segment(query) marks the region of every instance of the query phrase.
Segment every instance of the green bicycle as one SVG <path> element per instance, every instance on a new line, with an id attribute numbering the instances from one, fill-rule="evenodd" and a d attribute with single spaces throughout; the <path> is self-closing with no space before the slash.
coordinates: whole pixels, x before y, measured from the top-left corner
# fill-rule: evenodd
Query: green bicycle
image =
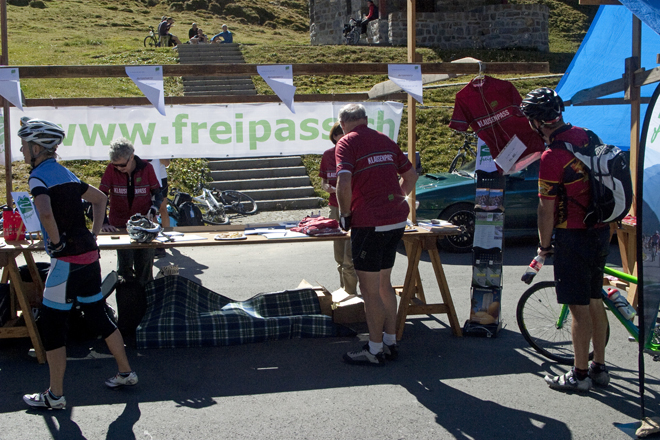
<path id="1" fill-rule="evenodd" d="M 554 281 L 543 281 L 535 284 L 522 295 L 517 306 L 516 315 L 519 328 L 526 341 L 540 354 L 550 359 L 565 365 L 573 365 L 574 356 L 571 333 L 571 317 L 568 306 L 557 303 Z M 617 308 L 609 298 L 606 291 L 602 289 L 603 301 L 606 306 L 628 331 L 635 341 L 639 342 L 639 328 L 631 321 L 623 317 Z M 645 351 L 652 354 L 660 354 L 660 327 L 656 327 L 650 334 L 645 344 Z M 605 266 L 605 273 L 616 277 L 627 282 L 637 284 L 637 278 Z M 608 324 L 607 338 L 609 341 L 610 329 Z M 592 351 L 589 359 L 593 357 Z"/>

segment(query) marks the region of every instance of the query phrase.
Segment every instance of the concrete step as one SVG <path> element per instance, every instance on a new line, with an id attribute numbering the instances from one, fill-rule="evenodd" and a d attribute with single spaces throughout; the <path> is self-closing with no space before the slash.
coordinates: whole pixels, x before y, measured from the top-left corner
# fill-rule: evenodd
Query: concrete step
<path id="1" fill-rule="evenodd" d="M 305 174 L 304 176 L 297 176 L 270 178 L 260 178 L 233 180 L 216 180 L 215 176 L 212 185 L 216 188 L 222 190 L 234 190 L 244 192 L 248 190 L 268 188 L 280 188 L 304 186 L 310 186 L 310 178 Z"/>
<path id="2" fill-rule="evenodd" d="M 250 76 L 223 77 L 215 76 L 202 76 L 198 77 L 184 77 L 182 78 L 184 82 L 198 82 L 202 81 L 225 82 L 253 84 L 252 80 Z"/>
<path id="3" fill-rule="evenodd" d="M 306 186 L 304 187 L 272 188 L 258 189 L 249 189 L 242 192 L 248 195 L 258 202 L 267 200 L 284 199 L 289 199 L 313 197 L 315 195 L 313 186 Z M 211 185 L 215 187 L 213 182 Z"/>
<path id="4" fill-rule="evenodd" d="M 302 160 L 300 156 L 284 156 L 282 157 L 271 157 L 249 158 L 227 159 L 213 160 L 209 161 L 208 168 L 214 171 L 221 170 L 247 169 L 262 168 L 291 167 L 302 166 Z"/>
<path id="5" fill-rule="evenodd" d="M 219 181 L 236 180 L 259 179 L 285 177 L 298 177 L 303 176 L 308 177 L 306 168 L 303 165 L 298 167 L 288 167 L 266 168 L 242 169 L 212 171 L 211 175 L 213 179 Z"/>
<path id="6" fill-rule="evenodd" d="M 215 90 L 217 91 L 190 91 L 192 92 L 185 91 L 185 96 L 199 96 L 220 95 L 257 95 L 256 90 L 231 90 L 225 91 L 219 90 L 221 91 Z"/>
<path id="7" fill-rule="evenodd" d="M 178 47 L 179 52 L 191 53 L 206 52 L 223 52 L 240 51 L 240 47 L 238 43 L 220 44 L 186 44 L 185 43 Z"/>
<path id="8" fill-rule="evenodd" d="M 194 54 L 192 55 L 180 55 L 179 58 L 180 64 L 224 64 L 222 63 L 231 64 L 240 64 L 246 62 L 241 54 L 231 55 L 200 54 Z"/>
<path id="9" fill-rule="evenodd" d="M 305 197 L 307 198 L 285 199 L 277 199 L 257 202 L 258 211 L 277 211 L 284 210 L 307 209 L 321 208 L 323 199 L 318 197 Z M 292 218 L 291 220 L 296 220 Z"/>
<path id="10" fill-rule="evenodd" d="M 186 93 L 191 92 L 208 92 L 223 91 L 228 93 L 238 91 L 240 90 L 245 91 L 256 91 L 252 85 L 238 84 L 215 85 L 211 84 L 183 84 L 185 94 Z"/>

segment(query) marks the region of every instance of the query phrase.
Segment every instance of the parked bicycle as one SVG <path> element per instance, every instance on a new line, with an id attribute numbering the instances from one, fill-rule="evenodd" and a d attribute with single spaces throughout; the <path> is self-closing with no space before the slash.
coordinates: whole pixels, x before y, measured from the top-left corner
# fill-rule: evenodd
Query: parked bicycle
<path id="1" fill-rule="evenodd" d="M 476 158 L 477 140 L 478 138 L 475 132 L 464 132 L 454 131 L 454 137 L 459 135 L 464 137 L 463 145 L 458 150 L 449 167 L 449 174 L 459 169 L 468 162 Z"/>
<path id="2" fill-rule="evenodd" d="M 144 46 L 150 48 L 159 47 L 159 42 L 153 26 L 149 26 L 149 34 L 144 40 Z"/>
<path id="3" fill-rule="evenodd" d="M 516 315 L 519 328 L 526 341 L 540 354 L 550 359 L 565 365 L 573 365 L 574 359 L 571 331 L 571 316 L 568 306 L 557 303 L 554 281 L 544 281 L 535 284 L 522 295 L 517 306 Z M 631 321 L 625 318 L 609 298 L 606 291 L 602 288 L 602 298 L 605 305 L 628 331 L 635 341 L 639 341 L 639 328 Z M 645 343 L 645 350 L 657 357 L 660 353 L 660 328 L 656 326 L 654 330 Z M 637 278 L 605 266 L 605 273 L 630 283 L 637 283 Z M 606 344 L 610 334 L 610 328 L 608 324 Z M 589 358 L 593 359 L 593 352 L 590 352 Z"/>
<path id="4" fill-rule="evenodd" d="M 205 224 L 212 225 L 225 225 L 230 224 L 230 218 L 227 211 L 232 211 L 240 215 L 251 215 L 257 212 L 257 204 L 251 197 L 241 192 L 230 190 L 221 191 L 200 186 L 201 195 L 195 196 L 173 189 L 171 192 L 173 209 L 167 209 L 171 216 L 178 226 L 196 226 Z"/>
<path id="5" fill-rule="evenodd" d="M 343 32 L 344 40 L 345 44 L 350 45 L 357 45 L 360 39 L 361 35 L 361 29 L 362 19 L 358 18 L 359 19 L 350 18 L 349 23 L 344 25 Z"/>

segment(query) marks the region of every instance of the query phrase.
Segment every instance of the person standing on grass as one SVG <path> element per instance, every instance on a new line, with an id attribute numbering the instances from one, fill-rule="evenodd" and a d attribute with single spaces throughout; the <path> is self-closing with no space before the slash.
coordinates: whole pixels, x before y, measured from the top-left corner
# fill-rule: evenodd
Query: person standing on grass
<path id="1" fill-rule="evenodd" d="M 565 147 L 565 143 L 571 143 L 575 149 L 587 146 L 590 141 L 585 130 L 564 122 L 562 114 L 564 107 L 563 101 L 554 90 L 547 88 L 538 88 L 527 94 L 520 106 L 530 125 L 539 135 L 547 146 L 541 157 L 539 178 L 538 232 L 540 241 L 537 253 L 544 257 L 553 251 L 552 241 L 553 229 L 555 234 L 554 255 L 554 272 L 558 304 L 568 304 L 572 318 L 572 340 L 575 356 L 573 369 L 559 376 L 545 376 L 546 383 L 552 388 L 557 390 L 586 392 L 594 385 L 606 387 L 610 380 L 605 364 L 605 348 L 607 337 L 608 321 L 601 294 L 604 267 L 609 253 L 610 229 L 608 224 L 601 223 L 586 225 L 584 221 L 586 212 L 592 198 L 587 167 Z M 594 361 L 589 365 L 589 342 L 593 343 Z"/>
<path id="2" fill-rule="evenodd" d="M 322 189 L 329 193 L 329 198 L 330 218 L 340 221 L 339 210 L 336 194 L 336 163 L 335 159 L 336 145 L 339 140 L 343 136 L 343 132 L 339 123 L 337 121 L 330 130 L 329 136 L 332 142 L 335 146 L 325 151 L 322 157 L 319 169 L 319 176 L 322 180 Z M 344 289 L 349 295 L 356 295 L 358 281 L 352 260 L 351 245 L 350 241 L 344 240 L 334 240 L 333 242 L 335 259 L 340 278 L 340 287 Z"/>
<path id="3" fill-rule="evenodd" d="M 365 107 L 360 104 L 348 104 L 339 111 L 339 119 L 344 135 L 338 142 L 336 148 L 337 178 L 337 196 L 342 230 L 351 230 L 352 257 L 364 303 L 369 335 L 369 341 L 362 349 L 346 353 L 342 358 L 349 364 L 381 365 L 398 357 L 398 346 L 396 342 L 396 325 L 397 303 L 395 292 L 391 284 L 391 274 L 395 260 L 397 246 L 403 235 L 409 212 L 407 196 L 414 189 L 417 175 L 411 163 L 395 142 L 382 133 L 369 128 Z"/>
<path id="4" fill-rule="evenodd" d="M 105 300 L 101 291 L 101 268 L 99 262 L 99 252 L 95 237 L 101 229 L 107 198 L 101 191 L 83 182 L 56 161 L 56 151 L 65 136 L 64 130 L 52 122 L 24 117 L 17 135 L 22 139 L 21 151 L 26 162 L 32 166 L 28 183 L 41 224 L 47 253 L 50 257 L 50 269 L 45 284 L 42 304 L 37 319 L 37 325 L 45 348 L 50 375 L 50 387 L 45 392 L 23 395 L 24 402 L 32 407 L 58 409 L 66 408 L 64 393 L 64 377 L 66 366 L 66 349 L 67 323 L 70 311 L 77 302 L 80 306 L 87 325 L 103 337 L 118 366 L 118 373 L 104 382 L 110 388 L 137 384 L 138 378 L 131 368 L 125 352 L 122 335 L 106 312 Z M 86 226 L 83 204 L 81 198 L 93 204 L 94 219 L 91 233 Z"/>

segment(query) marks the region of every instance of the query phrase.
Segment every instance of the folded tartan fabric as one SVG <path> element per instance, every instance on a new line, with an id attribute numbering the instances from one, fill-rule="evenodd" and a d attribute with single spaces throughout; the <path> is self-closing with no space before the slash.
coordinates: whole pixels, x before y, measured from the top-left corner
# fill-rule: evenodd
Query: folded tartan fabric
<path id="1" fill-rule="evenodd" d="M 329 235 L 346 235 L 339 227 L 339 223 L 336 220 L 324 217 L 310 217 L 308 216 L 299 222 L 298 226 L 291 228 L 292 231 L 299 232 L 312 236 Z"/>
<path id="2" fill-rule="evenodd" d="M 138 348 L 170 348 L 230 345 L 279 339 L 333 336 L 337 334 L 337 327 L 330 316 L 322 315 L 316 291 L 309 289 L 301 289 L 259 294 L 246 301 L 235 301 L 214 292 L 182 276 L 172 275 L 155 280 L 146 286 L 147 302 L 147 311 L 136 331 L 136 343 Z"/>

